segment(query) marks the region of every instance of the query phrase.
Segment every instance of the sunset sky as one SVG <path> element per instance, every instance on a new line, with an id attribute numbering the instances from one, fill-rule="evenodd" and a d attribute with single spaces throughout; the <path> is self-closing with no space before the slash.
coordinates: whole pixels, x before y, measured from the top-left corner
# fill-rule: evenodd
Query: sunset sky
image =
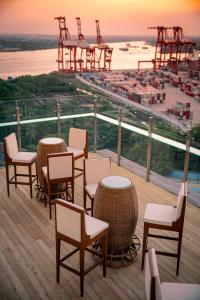
<path id="1" fill-rule="evenodd" d="M 146 0 L 59 0 L 0 0 L 0 33 L 39 34 L 58 34 L 58 27 L 54 17 L 59 16 L 66 16 L 67 24 L 71 34 L 76 34 L 77 31 L 75 17 L 80 17 L 82 24 L 82 30 L 85 35 L 95 35 L 95 26 L 94 19 L 100 19 L 101 31 L 103 35 L 151 35 L 155 33 L 147 29 L 148 26 L 155 26 L 159 25 L 168 26 L 182 26 L 188 35 L 200 35 L 200 0 L 158 0 L 156 1 Z"/>

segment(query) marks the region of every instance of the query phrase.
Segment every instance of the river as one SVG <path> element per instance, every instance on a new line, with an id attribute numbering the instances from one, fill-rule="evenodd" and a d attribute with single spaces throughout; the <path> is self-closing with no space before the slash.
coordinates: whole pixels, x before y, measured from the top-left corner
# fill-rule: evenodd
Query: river
<path id="1" fill-rule="evenodd" d="M 56 61 L 57 57 L 57 49 L 50 49 L 46 50 L 23 51 L 15 52 L 0 52 L 0 78 L 5 79 L 9 76 L 15 77 L 28 74 L 35 75 L 52 72 L 57 70 L 57 65 Z M 114 43 L 108 43 L 113 48 L 112 65 L 112 69 L 116 70 L 119 69 L 137 69 L 138 65 L 138 60 L 149 60 L 153 59 L 154 55 L 155 47 L 150 45 L 146 45 L 144 41 L 131 41 L 128 43 L 132 46 L 128 48 L 128 51 L 125 51 L 118 49 L 126 47 L 126 42 Z M 144 67 L 148 68 L 152 67 L 152 63 L 145 63 Z"/>

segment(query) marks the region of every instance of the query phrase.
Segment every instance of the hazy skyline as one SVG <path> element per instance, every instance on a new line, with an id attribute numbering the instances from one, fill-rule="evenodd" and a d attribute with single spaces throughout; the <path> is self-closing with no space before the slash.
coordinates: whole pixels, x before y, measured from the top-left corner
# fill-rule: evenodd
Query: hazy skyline
<path id="1" fill-rule="evenodd" d="M 200 35 L 200 0 L 165 0 L 159 1 L 137 0 L 81 0 L 27 0 L 0 0 L 0 33 L 35 34 L 58 34 L 58 25 L 54 19 L 57 16 L 65 16 L 69 30 L 71 34 L 76 34 L 77 30 L 75 17 L 81 17 L 83 35 L 95 35 L 95 18 L 100 20 L 101 31 L 102 35 L 151 35 L 155 33 L 147 28 L 150 26 L 156 26 L 160 25 L 167 26 L 182 26 L 187 35 Z"/>

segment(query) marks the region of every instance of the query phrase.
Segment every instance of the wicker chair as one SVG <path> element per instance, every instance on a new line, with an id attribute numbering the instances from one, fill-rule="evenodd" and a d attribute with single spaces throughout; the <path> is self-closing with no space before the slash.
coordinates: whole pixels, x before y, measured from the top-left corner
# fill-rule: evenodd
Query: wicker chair
<path id="1" fill-rule="evenodd" d="M 62 153 L 50 154 L 47 155 L 47 167 L 43 167 L 42 169 L 45 182 L 44 181 L 45 191 L 45 207 L 47 198 L 49 202 L 49 208 L 50 220 L 52 216 L 51 210 L 52 198 L 53 195 L 57 195 L 62 193 L 66 193 L 66 200 L 70 201 L 74 204 L 74 166 L 73 153 L 63 152 Z M 71 194 L 69 193 L 71 189 Z"/>
<path id="2" fill-rule="evenodd" d="M 99 181 L 105 177 L 110 176 L 111 174 L 111 159 L 109 158 L 93 158 L 91 159 L 85 159 L 84 162 L 84 208 L 88 210 L 90 210 L 90 209 L 87 209 L 87 196 L 90 198 L 91 202 L 91 212 L 91 216 L 93 216 L 93 209 L 94 199 L 97 188 Z"/>
<path id="3" fill-rule="evenodd" d="M 200 300 L 200 285 L 195 284 L 175 283 L 170 283 L 166 282 L 160 283 L 160 281 L 155 251 L 152 247 L 146 254 L 145 265 L 145 284 L 146 300 L 167 300 L 171 299 L 176 300 Z"/>
<path id="4" fill-rule="evenodd" d="M 81 296 L 83 296 L 84 288 L 84 276 L 95 267 L 99 264 L 103 264 L 103 276 L 106 277 L 106 266 L 107 244 L 107 234 L 109 225 L 104 222 L 86 215 L 84 210 L 82 207 L 66 202 L 62 200 L 58 199 L 56 202 L 55 216 L 56 224 L 56 266 L 57 282 L 59 282 L 60 272 L 60 266 L 80 276 L 80 290 Z M 74 269 L 72 266 L 68 265 L 63 261 L 70 257 L 78 251 L 79 251 L 80 260 L 79 261 L 79 270 Z M 94 263 L 86 269 L 85 269 L 84 265 L 85 251 L 95 254 L 100 257 L 100 259 L 96 259 Z M 75 247 L 71 252 L 62 258 L 60 258 L 61 240 Z M 102 240 L 102 253 L 97 252 L 87 247 L 97 240 Z"/>
<path id="5" fill-rule="evenodd" d="M 88 158 L 88 134 L 87 130 L 75 128 L 70 128 L 69 133 L 68 145 L 67 150 L 68 152 L 73 153 L 74 159 L 75 160 L 77 160 L 83 157 Z M 84 172 L 83 169 L 75 167 L 75 170 L 80 171 L 75 177 L 79 177 L 79 176 L 83 175 Z"/>
<path id="6" fill-rule="evenodd" d="M 187 187 L 187 182 L 181 184 L 181 187 L 177 199 L 177 205 L 175 206 L 159 204 L 153 204 L 151 203 L 147 205 L 144 217 L 144 226 L 143 239 L 142 262 L 142 268 L 143 270 L 145 254 L 147 250 L 148 237 L 158 238 L 170 240 L 178 241 L 177 253 L 172 253 L 161 251 L 156 251 L 157 254 L 169 256 L 173 257 L 177 257 L 177 262 L 176 275 L 178 275 L 179 271 L 180 258 L 181 252 L 182 239 L 184 220 L 186 203 Z M 178 233 L 178 237 L 170 236 L 166 236 L 155 234 L 150 234 L 149 231 L 150 228 L 171 231 Z"/>
<path id="7" fill-rule="evenodd" d="M 17 188 L 17 185 L 29 185 L 30 189 L 30 196 L 32 199 L 32 186 L 37 177 L 35 177 L 37 176 L 32 174 L 32 166 L 36 161 L 37 154 L 34 152 L 25 152 L 19 151 L 16 137 L 15 133 L 11 133 L 6 137 L 4 139 L 4 149 L 5 161 L 6 175 L 7 187 L 7 191 L 8 197 L 10 194 L 10 190 L 9 185 L 11 184 L 15 184 L 15 188 Z M 24 166 L 28 168 L 28 174 L 22 173 L 17 173 L 17 166 Z M 14 166 L 14 175 L 10 179 L 9 170 L 9 166 Z M 28 182 L 18 180 L 18 177 L 28 177 Z"/>

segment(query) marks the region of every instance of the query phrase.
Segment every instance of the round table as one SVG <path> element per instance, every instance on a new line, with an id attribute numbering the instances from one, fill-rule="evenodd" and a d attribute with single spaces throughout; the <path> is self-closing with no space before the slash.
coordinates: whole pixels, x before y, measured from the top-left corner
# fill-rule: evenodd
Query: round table
<path id="1" fill-rule="evenodd" d="M 108 242 L 108 257 L 114 258 L 118 257 L 123 260 L 120 266 L 127 265 L 133 262 L 136 256 L 131 251 L 133 243 L 133 239 L 137 222 L 138 216 L 138 204 L 136 191 L 132 181 L 128 178 L 121 176 L 111 176 L 104 178 L 99 182 L 97 190 L 95 195 L 94 206 L 94 216 L 99 219 L 109 223 Z M 133 255 L 134 259 L 130 259 L 128 262 L 128 257 Z M 127 259 L 127 263 L 123 262 Z"/>
<path id="2" fill-rule="evenodd" d="M 44 182 L 42 170 L 42 167 L 47 166 L 47 154 L 64 152 L 67 151 L 67 147 L 63 139 L 59 138 L 49 137 L 51 138 L 44 138 L 39 141 L 37 148 L 37 158 L 36 162 L 37 174 L 40 185 L 43 190 L 44 188 Z"/>

